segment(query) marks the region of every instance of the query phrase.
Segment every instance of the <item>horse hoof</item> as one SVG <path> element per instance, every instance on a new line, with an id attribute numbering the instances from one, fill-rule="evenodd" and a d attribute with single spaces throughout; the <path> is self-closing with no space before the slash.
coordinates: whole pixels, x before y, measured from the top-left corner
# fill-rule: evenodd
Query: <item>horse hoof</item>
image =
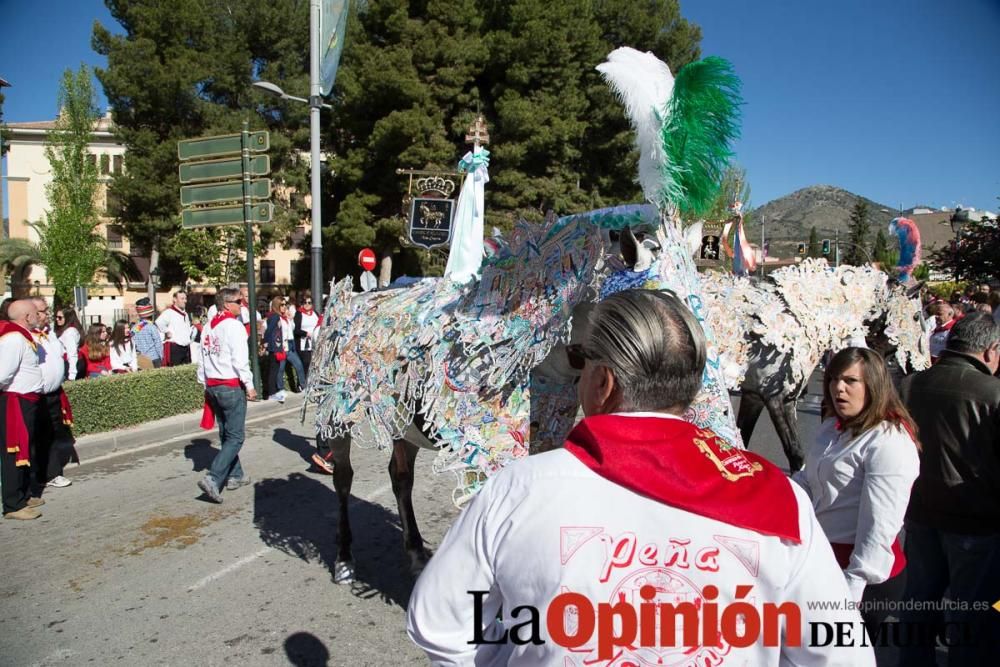
<path id="1" fill-rule="evenodd" d="M 415 578 L 419 576 L 425 568 L 432 555 L 431 551 L 425 548 L 421 548 L 418 550 L 412 551 L 408 551 L 410 562 L 410 569 L 411 575 Z"/>
<path id="2" fill-rule="evenodd" d="M 355 578 L 355 571 L 353 562 L 347 561 L 336 561 L 334 567 L 333 579 L 335 584 L 349 584 L 354 582 Z"/>

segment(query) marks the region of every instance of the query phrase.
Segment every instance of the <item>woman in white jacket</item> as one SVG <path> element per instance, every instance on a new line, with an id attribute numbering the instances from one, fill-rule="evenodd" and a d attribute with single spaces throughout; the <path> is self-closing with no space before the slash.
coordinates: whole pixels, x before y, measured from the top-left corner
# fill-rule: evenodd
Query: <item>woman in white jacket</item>
<path id="1" fill-rule="evenodd" d="M 136 352 L 131 338 L 131 330 L 126 320 L 119 320 L 116 324 L 111 336 L 110 361 L 112 373 L 129 373 L 138 371 Z"/>
<path id="2" fill-rule="evenodd" d="M 862 617 L 871 635 L 885 619 L 889 610 L 864 608 L 878 601 L 900 600 L 905 584 L 905 559 L 898 539 L 913 484 L 920 470 L 915 424 L 894 388 L 883 358 L 871 349 L 845 348 L 833 357 L 824 376 L 824 421 L 806 457 L 805 468 L 792 476 L 809 494 L 818 520 L 834 550 L 854 600 L 862 603 Z"/>
<path id="3" fill-rule="evenodd" d="M 82 334 L 82 327 L 77 316 L 76 311 L 72 308 L 64 308 L 55 313 L 55 332 L 64 348 L 67 364 L 67 380 L 73 380 L 77 379 L 78 352 L 81 344 Z"/>

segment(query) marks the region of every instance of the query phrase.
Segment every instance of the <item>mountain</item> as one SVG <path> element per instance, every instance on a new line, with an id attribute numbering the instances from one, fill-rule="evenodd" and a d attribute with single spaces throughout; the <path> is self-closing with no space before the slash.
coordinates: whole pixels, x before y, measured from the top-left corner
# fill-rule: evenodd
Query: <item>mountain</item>
<path id="1" fill-rule="evenodd" d="M 828 238 L 833 239 L 838 229 L 843 240 L 848 239 L 851 210 L 860 200 L 868 204 L 872 241 L 878 228 L 887 229 L 889 221 L 898 214 L 896 209 L 873 201 L 837 187 L 826 185 L 817 185 L 804 188 L 754 209 L 751 222 L 748 226 L 747 235 L 752 242 L 759 242 L 761 219 L 765 225 L 765 238 L 771 240 L 772 254 L 779 253 L 784 257 L 793 254 L 798 243 L 808 243 L 811 227 L 816 226 L 820 239 Z"/>

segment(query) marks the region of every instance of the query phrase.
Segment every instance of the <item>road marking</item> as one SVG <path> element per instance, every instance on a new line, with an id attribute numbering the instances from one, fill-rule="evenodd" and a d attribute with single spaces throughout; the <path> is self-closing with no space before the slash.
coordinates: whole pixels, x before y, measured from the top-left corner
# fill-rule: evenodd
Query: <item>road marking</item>
<path id="1" fill-rule="evenodd" d="M 260 550 L 233 563 L 224 567 L 216 572 L 206 576 L 188 588 L 187 592 L 193 592 L 201 589 L 213 582 L 251 563 L 269 552 L 275 550 L 271 547 L 265 547 Z M 365 497 L 360 499 L 370 502 L 392 490 L 391 484 L 386 484 L 379 487 Z"/>
<path id="2" fill-rule="evenodd" d="M 190 592 L 196 591 L 204 587 L 210 583 L 250 563 L 274 549 L 270 547 L 265 547 L 257 552 L 241 559 L 225 567 L 218 571 L 203 578 L 187 589 Z"/>

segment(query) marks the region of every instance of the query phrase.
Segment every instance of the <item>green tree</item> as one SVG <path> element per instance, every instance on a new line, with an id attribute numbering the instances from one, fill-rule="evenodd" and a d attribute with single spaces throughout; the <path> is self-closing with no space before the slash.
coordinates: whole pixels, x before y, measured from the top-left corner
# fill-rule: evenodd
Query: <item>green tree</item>
<path id="1" fill-rule="evenodd" d="M 873 259 L 880 264 L 884 271 L 891 272 L 898 262 L 899 256 L 899 251 L 895 248 L 891 247 L 887 236 L 884 230 L 880 227 L 877 232 L 872 245 L 871 254 Z"/>
<path id="2" fill-rule="evenodd" d="M 966 281 L 977 283 L 995 283 L 1000 277 L 1000 223 L 995 219 L 990 220 L 970 221 L 963 227 L 957 253 L 953 242 L 940 248 L 932 254 L 929 261 L 938 270 Z"/>
<path id="3" fill-rule="evenodd" d="M 255 78 L 271 78 L 292 93 L 308 91 L 308 10 L 296 0 L 245 0 L 235 12 L 226 0 L 179 0 L 167 4 L 153 0 L 105 0 L 110 12 L 124 32 L 116 35 L 95 21 L 92 42 L 94 49 L 108 59 L 108 68 L 96 71 L 113 111 L 116 136 L 127 148 L 124 172 L 115 176 L 111 189 L 122 204 L 118 219 L 130 240 L 148 252 L 155 267 L 162 252 L 164 282 L 179 284 L 188 278 L 226 281 L 218 258 L 234 247 L 242 259 L 243 231 L 231 234 L 225 230 L 180 230 L 177 140 L 200 136 L 238 132 L 245 117 L 251 120 L 251 129 L 271 130 L 271 163 L 276 205 L 275 224 L 258 229 L 261 243 L 288 238 L 290 230 L 308 215 L 301 195 L 308 190 L 307 166 L 299 153 L 308 148 L 308 109 L 303 105 L 277 105 L 250 87 Z"/>
<path id="4" fill-rule="evenodd" d="M 108 252 L 106 243 L 97 230 L 100 223 L 95 200 L 98 187 L 96 164 L 89 159 L 88 149 L 94 126 L 99 118 L 89 68 L 83 66 L 76 72 L 65 70 L 59 93 L 60 115 L 47 138 L 45 151 L 52 173 L 52 182 L 47 186 L 48 212 L 46 221 L 34 225 L 39 234 L 38 256 L 54 286 L 57 299 L 65 303 L 72 300 L 74 286 L 90 284 L 103 264 Z"/>
<path id="5" fill-rule="evenodd" d="M 807 256 L 811 258 L 822 258 L 823 256 L 818 232 L 816 227 L 812 225 L 810 232 L 807 251 Z"/>
<path id="6" fill-rule="evenodd" d="M 870 230 L 869 211 L 867 203 L 859 200 L 854 206 L 850 215 L 849 236 L 843 262 L 850 265 L 860 266 L 868 262 L 867 249 L 868 237 Z"/>

